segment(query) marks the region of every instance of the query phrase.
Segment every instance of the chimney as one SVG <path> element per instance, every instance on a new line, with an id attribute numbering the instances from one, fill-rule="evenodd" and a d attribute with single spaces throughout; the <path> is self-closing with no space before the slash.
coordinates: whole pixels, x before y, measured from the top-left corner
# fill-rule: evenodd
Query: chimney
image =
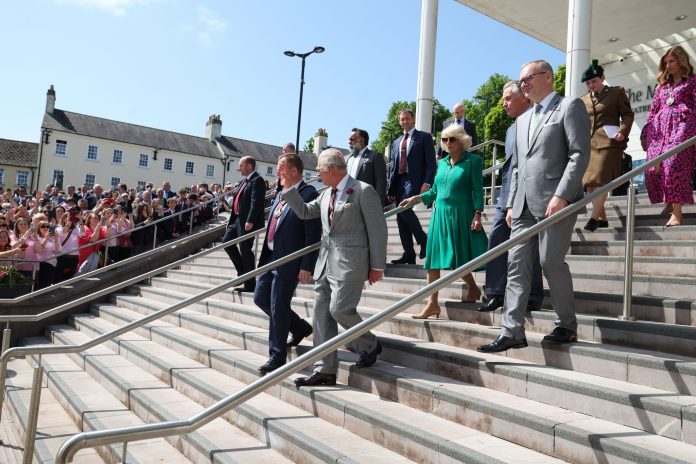
<path id="1" fill-rule="evenodd" d="M 51 114 L 53 114 L 55 107 L 56 94 L 54 89 L 54 85 L 50 85 L 50 87 L 47 92 L 46 107 L 46 113 Z"/>
<path id="2" fill-rule="evenodd" d="M 316 133 L 314 137 L 314 145 L 313 150 L 314 154 L 318 155 L 322 151 L 328 147 L 328 135 L 326 129 L 319 128 Z"/>
<path id="3" fill-rule="evenodd" d="M 211 115 L 206 125 L 206 138 L 211 142 L 213 142 L 221 136 L 222 121 L 221 120 L 220 115 Z"/>

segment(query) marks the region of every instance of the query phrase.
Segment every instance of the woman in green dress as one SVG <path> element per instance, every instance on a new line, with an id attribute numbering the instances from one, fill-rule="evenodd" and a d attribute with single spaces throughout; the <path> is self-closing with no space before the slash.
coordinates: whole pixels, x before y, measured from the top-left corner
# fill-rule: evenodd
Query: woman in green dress
<path id="1" fill-rule="evenodd" d="M 428 238 L 424 268 L 427 269 L 427 280 L 429 284 L 439 278 L 441 269 L 456 269 L 487 251 L 487 237 L 481 225 L 481 214 L 483 207 L 483 195 L 482 178 L 483 160 L 478 154 L 467 152 L 471 144 L 471 138 L 466 133 L 461 125 L 453 124 L 443 130 L 441 137 L 442 148 L 450 154 L 439 161 L 434 183 L 430 190 L 402 201 L 400 206 L 411 206 L 422 202 L 429 203 L 434 202 L 434 208 L 428 231 Z M 421 313 L 411 317 L 418 319 L 425 319 L 431 316 L 439 317 L 440 311 L 437 291 L 429 297 L 427 305 Z M 468 288 L 468 292 L 462 301 L 475 303 L 482 295 L 470 272 L 462 277 Z"/>

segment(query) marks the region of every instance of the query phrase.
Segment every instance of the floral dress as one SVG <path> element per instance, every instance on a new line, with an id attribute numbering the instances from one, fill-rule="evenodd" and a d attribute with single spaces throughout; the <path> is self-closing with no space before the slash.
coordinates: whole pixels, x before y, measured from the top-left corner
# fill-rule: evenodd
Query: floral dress
<path id="1" fill-rule="evenodd" d="M 692 74 L 688 79 L 676 84 L 668 82 L 659 85 L 641 134 L 641 140 L 647 152 L 647 162 L 696 135 L 696 75 Z M 651 203 L 694 204 L 692 181 L 696 156 L 696 147 L 692 146 L 663 162 L 660 172 L 656 174 L 654 168 L 648 169 L 645 174 L 646 185 Z"/>

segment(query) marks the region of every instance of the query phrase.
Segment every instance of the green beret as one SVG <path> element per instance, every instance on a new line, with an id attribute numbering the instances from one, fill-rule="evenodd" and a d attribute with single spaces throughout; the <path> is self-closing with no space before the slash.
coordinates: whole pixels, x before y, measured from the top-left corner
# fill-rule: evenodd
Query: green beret
<path id="1" fill-rule="evenodd" d="M 591 64 L 589 68 L 585 70 L 582 76 L 581 82 L 585 82 L 596 77 L 604 76 L 604 69 L 598 64 L 598 60 L 593 59 Z"/>

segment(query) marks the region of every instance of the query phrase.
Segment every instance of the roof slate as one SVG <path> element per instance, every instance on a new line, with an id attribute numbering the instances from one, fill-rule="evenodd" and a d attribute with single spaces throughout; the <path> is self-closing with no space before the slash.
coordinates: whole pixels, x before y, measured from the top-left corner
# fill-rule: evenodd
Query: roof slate
<path id="1" fill-rule="evenodd" d="M 188 153 L 211 158 L 221 159 L 222 157 L 217 147 L 206 138 L 157 129 L 91 116 L 55 109 L 52 114 L 45 112 L 42 127 L 54 130 L 127 143 L 152 147 L 158 149 Z M 257 161 L 275 164 L 282 147 L 235 138 L 223 135 L 217 140 L 223 151 L 229 157 L 253 156 Z M 310 153 L 300 153 L 307 170 L 316 170 L 316 156 Z"/>
<path id="2" fill-rule="evenodd" d="M 38 152 L 38 143 L 18 141 L 5 139 L 0 139 L 0 164 L 33 168 L 37 166 Z"/>

